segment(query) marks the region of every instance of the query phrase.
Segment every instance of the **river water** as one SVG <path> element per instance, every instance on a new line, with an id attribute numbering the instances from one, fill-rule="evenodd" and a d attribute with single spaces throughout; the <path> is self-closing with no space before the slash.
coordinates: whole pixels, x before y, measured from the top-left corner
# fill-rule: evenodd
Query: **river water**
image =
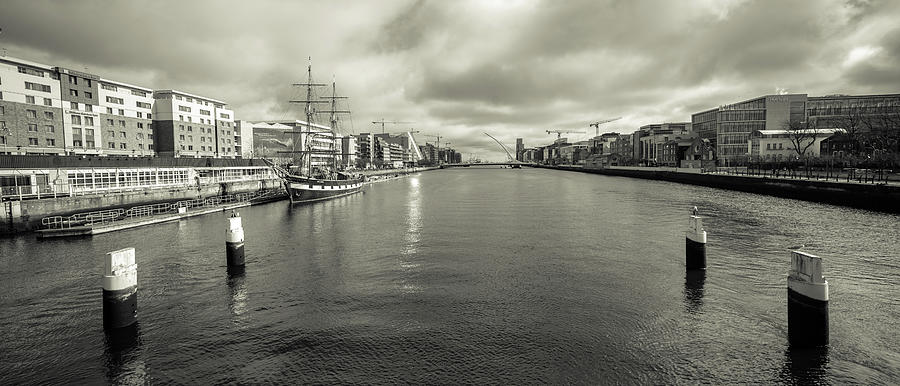
<path id="1" fill-rule="evenodd" d="M 229 275 L 225 269 L 224 215 L 215 214 L 83 239 L 37 241 L 32 234 L 0 241 L 0 384 L 63 383 L 415 383 L 419 384 L 628 383 L 897 383 L 900 378 L 900 252 L 900 216 L 681 184 L 539 169 L 461 168 L 433 171 L 368 186 L 365 193 L 301 207 L 279 202 L 242 209 L 248 263 L 244 273 Z M 821 257 L 830 286 L 831 345 L 820 350 L 790 350 L 787 343 L 786 277 L 790 261 L 788 247 L 800 244 Z M 104 253 L 126 247 L 136 247 L 139 281 L 137 326 L 111 334 L 102 330 L 100 276 Z M 709 234 L 707 274 L 698 277 L 684 274 L 684 234 L 691 206 L 699 206 Z"/>

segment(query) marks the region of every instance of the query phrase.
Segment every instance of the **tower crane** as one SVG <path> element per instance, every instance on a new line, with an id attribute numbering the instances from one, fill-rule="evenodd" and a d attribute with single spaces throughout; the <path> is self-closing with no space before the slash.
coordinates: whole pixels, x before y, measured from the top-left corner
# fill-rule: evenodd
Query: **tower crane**
<path id="1" fill-rule="evenodd" d="M 616 117 L 616 118 L 601 120 L 596 122 L 590 123 L 589 124 L 590 127 L 595 127 L 596 129 L 596 136 L 599 136 L 599 126 L 605 123 L 607 123 L 615 121 L 620 119 L 623 117 Z"/>
<path id="2" fill-rule="evenodd" d="M 567 134 L 571 133 L 580 134 L 586 133 L 582 131 L 573 131 L 553 130 L 546 130 L 547 134 L 557 133 L 557 139 L 561 138 L 561 134 Z"/>
<path id="3" fill-rule="evenodd" d="M 385 132 L 385 124 L 400 124 L 413 123 L 415 122 L 399 121 L 387 121 L 383 119 L 382 119 L 378 121 L 372 121 L 372 124 L 380 124 L 382 129 L 382 134 L 386 133 Z"/>

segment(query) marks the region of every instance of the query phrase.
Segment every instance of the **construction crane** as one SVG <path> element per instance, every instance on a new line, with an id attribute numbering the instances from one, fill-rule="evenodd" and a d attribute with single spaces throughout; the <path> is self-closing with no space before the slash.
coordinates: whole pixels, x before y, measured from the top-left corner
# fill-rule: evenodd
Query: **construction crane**
<path id="1" fill-rule="evenodd" d="M 615 118 L 602 120 L 595 122 L 589 124 L 589 126 L 597 128 L 596 129 L 596 136 L 599 136 L 599 126 L 605 123 L 607 123 L 615 121 L 620 119 L 623 117 L 617 117 Z"/>
<path id="2" fill-rule="evenodd" d="M 436 138 L 436 148 L 438 160 L 438 164 L 440 164 L 440 139 L 443 137 L 439 135 L 423 134 L 425 136 Z"/>
<path id="3" fill-rule="evenodd" d="M 573 131 L 553 130 L 546 130 L 547 134 L 557 133 L 557 139 L 561 138 L 561 134 L 567 134 L 571 133 L 580 134 L 586 133 L 582 131 Z"/>
<path id="4" fill-rule="evenodd" d="M 386 133 L 385 132 L 385 124 L 402 124 L 413 123 L 415 122 L 399 121 L 386 121 L 382 119 L 378 121 L 372 121 L 372 124 L 380 124 L 382 129 L 382 134 Z"/>

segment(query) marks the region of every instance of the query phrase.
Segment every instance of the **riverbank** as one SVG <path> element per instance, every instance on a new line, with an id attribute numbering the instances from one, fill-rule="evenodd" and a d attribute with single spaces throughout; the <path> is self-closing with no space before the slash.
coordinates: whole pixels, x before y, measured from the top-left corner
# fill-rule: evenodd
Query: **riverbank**
<path id="1" fill-rule="evenodd" d="M 777 178 L 766 176 L 732 175 L 701 173 L 697 169 L 685 170 L 631 167 L 591 169 L 574 166 L 559 166 L 531 165 L 535 167 L 613 176 L 667 181 L 774 196 L 891 213 L 900 213 L 900 187 L 894 185 L 828 181 L 809 179 L 799 179 Z"/>

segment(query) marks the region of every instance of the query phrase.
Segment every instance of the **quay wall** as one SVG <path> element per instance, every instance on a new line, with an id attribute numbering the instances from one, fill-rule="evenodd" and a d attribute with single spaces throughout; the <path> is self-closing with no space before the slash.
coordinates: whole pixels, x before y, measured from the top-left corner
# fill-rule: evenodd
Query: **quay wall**
<path id="1" fill-rule="evenodd" d="M 126 208 L 142 205 L 211 197 L 237 193 L 279 189 L 284 189 L 280 179 L 256 180 L 206 184 L 180 188 L 151 189 L 80 196 L 2 202 L 0 213 L 0 235 L 31 231 L 41 228 L 41 219 L 50 216 L 67 216 L 71 214 L 118 208 Z"/>
<path id="2" fill-rule="evenodd" d="M 702 173 L 673 168 L 665 169 L 631 167 L 627 168 L 586 168 L 574 166 L 555 166 L 533 165 L 537 167 L 623 177 L 659 180 L 767 195 L 857 208 L 892 213 L 900 214 L 900 186 L 883 184 L 879 185 L 861 183 L 775 178 L 756 176 L 745 176 Z"/>

